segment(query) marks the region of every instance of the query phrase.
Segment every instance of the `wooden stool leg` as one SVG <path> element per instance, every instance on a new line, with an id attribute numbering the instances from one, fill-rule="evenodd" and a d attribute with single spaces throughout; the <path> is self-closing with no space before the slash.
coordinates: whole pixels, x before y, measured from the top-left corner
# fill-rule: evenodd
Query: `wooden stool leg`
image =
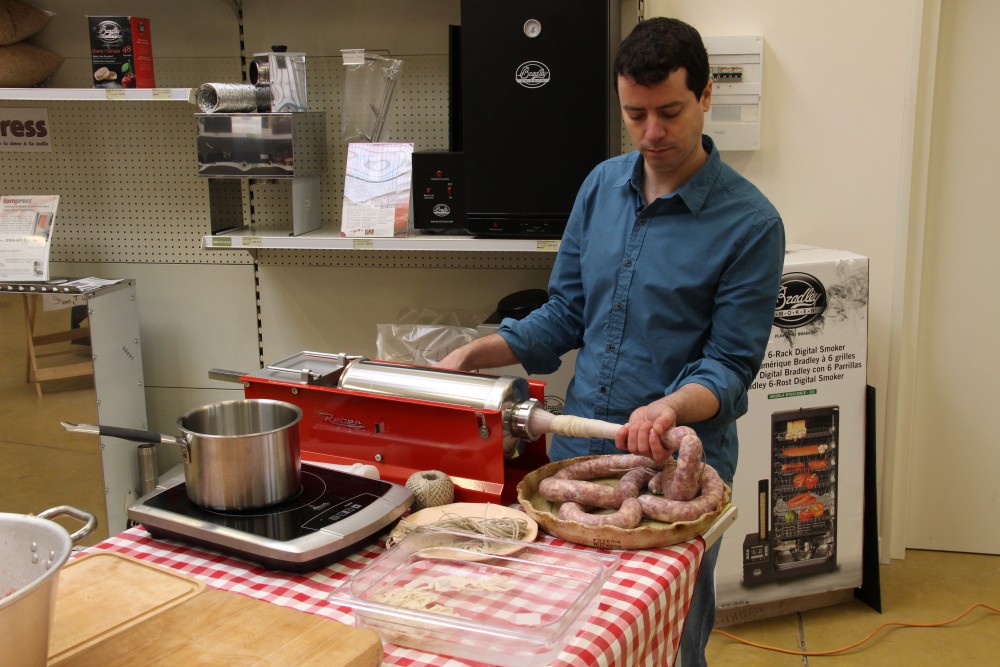
<path id="1" fill-rule="evenodd" d="M 34 344 L 34 328 L 37 311 L 38 296 L 34 295 L 26 295 L 24 301 L 26 331 L 27 343 L 27 382 L 34 382 L 36 390 L 36 394 L 40 397 L 42 396 L 41 385 L 37 378 L 37 361 Z"/>

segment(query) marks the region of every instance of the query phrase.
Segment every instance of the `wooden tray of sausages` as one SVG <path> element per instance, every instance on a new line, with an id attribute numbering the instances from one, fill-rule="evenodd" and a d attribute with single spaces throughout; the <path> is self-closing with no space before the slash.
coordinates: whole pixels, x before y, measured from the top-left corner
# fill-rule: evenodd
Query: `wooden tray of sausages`
<path id="1" fill-rule="evenodd" d="M 573 521 L 562 520 L 558 516 L 561 503 L 549 501 L 538 493 L 538 487 L 542 480 L 553 475 L 566 466 L 598 457 L 588 456 L 567 459 L 547 464 L 526 475 L 517 487 L 519 501 L 527 514 L 532 518 L 549 534 L 573 543 L 599 548 L 616 550 L 653 548 L 673 545 L 704 534 L 730 505 L 731 488 L 726 484 L 722 500 L 716 510 L 705 513 L 696 520 L 665 523 L 645 518 L 638 527 L 626 529 L 613 526 L 589 526 Z M 613 486 L 619 483 L 618 478 L 588 480 Z"/>

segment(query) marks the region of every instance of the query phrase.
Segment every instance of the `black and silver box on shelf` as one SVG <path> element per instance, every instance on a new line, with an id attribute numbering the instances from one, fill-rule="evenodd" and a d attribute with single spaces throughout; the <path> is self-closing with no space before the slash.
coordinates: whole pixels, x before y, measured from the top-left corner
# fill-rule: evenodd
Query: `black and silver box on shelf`
<path id="1" fill-rule="evenodd" d="M 197 132 L 198 176 L 209 177 L 212 215 L 212 233 L 217 234 L 243 227 L 243 188 L 241 179 L 253 179 L 257 183 L 266 183 L 290 188 L 292 216 L 292 236 L 321 228 L 320 177 L 326 170 L 326 129 L 325 112 L 241 113 L 195 113 Z"/>
<path id="2" fill-rule="evenodd" d="M 412 187 L 414 228 L 424 233 L 450 235 L 466 235 L 464 162 L 462 153 L 438 150 L 414 151 L 412 155 Z"/>

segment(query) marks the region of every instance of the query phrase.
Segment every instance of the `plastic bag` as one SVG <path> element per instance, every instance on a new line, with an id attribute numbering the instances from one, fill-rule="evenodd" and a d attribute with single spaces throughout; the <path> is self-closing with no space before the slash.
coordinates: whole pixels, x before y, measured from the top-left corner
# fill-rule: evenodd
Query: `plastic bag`
<path id="1" fill-rule="evenodd" d="M 388 113 L 396 80 L 403 65 L 402 60 L 364 53 L 360 50 L 344 49 L 343 53 L 345 68 L 345 88 L 342 112 L 341 138 L 344 143 L 359 142 L 378 142 Z"/>
<path id="2" fill-rule="evenodd" d="M 398 323 L 377 324 L 377 357 L 382 360 L 432 366 L 453 350 L 473 340 L 479 336 L 477 328 L 461 326 L 456 313 L 439 314 L 426 310 L 411 310 L 402 314 Z"/>

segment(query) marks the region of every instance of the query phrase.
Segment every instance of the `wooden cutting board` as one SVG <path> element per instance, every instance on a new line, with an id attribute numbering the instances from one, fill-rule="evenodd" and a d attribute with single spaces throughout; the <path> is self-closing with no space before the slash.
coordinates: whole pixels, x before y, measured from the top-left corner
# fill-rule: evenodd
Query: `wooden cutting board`
<path id="1" fill-rule="evenodd" d="M 78 587 L 71 567 L 60 573 L 59 595 L 50 645 L 50 666 L 69 667 L 200 666 L 271 666 L 376 667 L 382 663 L 383 651 L 381 641 L 372 630 L 355 628 L 335 621 L 228 592 L 211 589 L 191 580 L 198 589 L 191 593 L 173 590 L 166 594 L 157 593 L 147 585 L 144 594 L 147 604 L 137 604 L 134 600 L 144 596 L 121 590 L 122 586 L 110 585 L 115 591 L 109 596 L 90 596 L 86 604 L 63 604 L 64 577 L 69 580 L 69 592 Z M 149 580 L 164 574 L 179 576 L 161 568 L 150 574 L 145 563 L 119 556 L 125 562 L 116 564 L 119 573 L 127 573 L 126 578 Z M 72 631 L 69 625 L 86 619 L 109 615 L 110 619 L 96 637 L 79 641 L 79 632 Z M 148 607 L 138 620 L 130 618 L 117 622 L 123 614 L 118 610 L 124 605 L 131 608 Z M 78 640 L 67 650 L 69 636 Z M 80 595 L 70 592 L 68 597 L 81 601 Z M 51 649 L 64 648 L 56 655 Z"/>

